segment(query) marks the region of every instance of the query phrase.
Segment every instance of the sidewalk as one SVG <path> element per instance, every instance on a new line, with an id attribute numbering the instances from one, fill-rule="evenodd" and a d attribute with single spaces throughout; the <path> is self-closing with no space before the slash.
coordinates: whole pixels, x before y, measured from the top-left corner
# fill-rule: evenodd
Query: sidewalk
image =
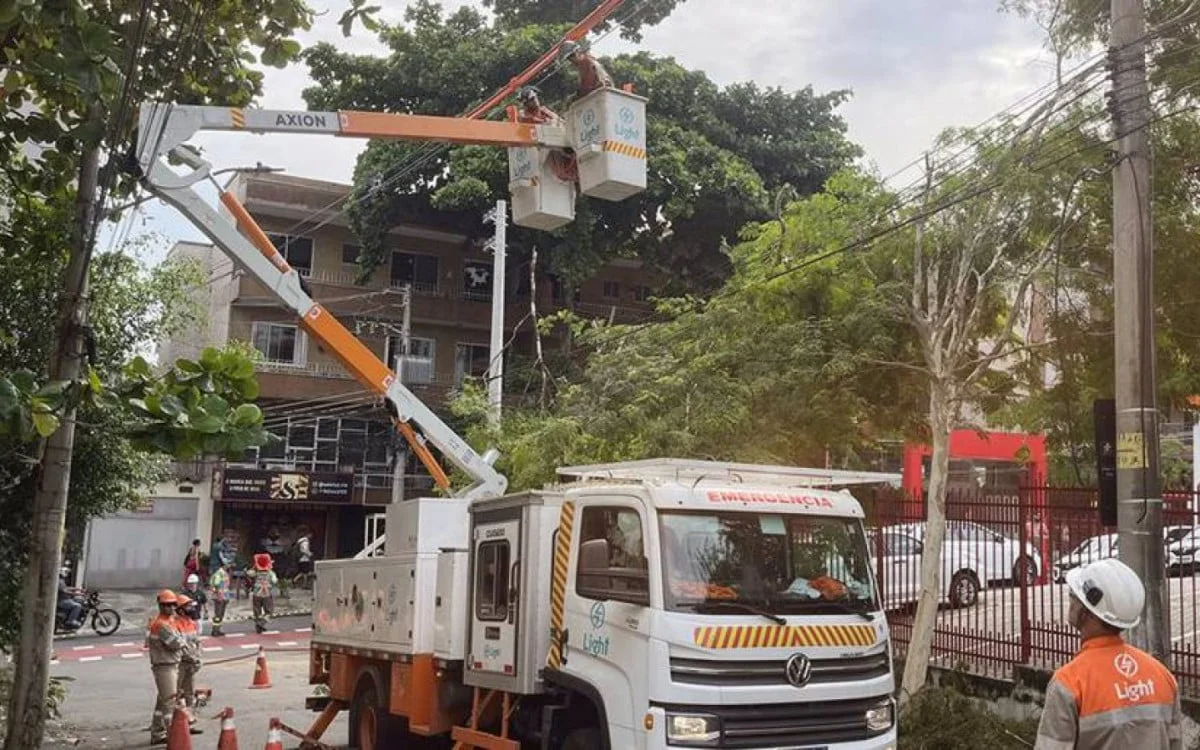
<path id="1" fill-rule="evenodd" d="M 102 590 L 100 596 L 101 605 L 115 609 L 120 613 L 122 622 L 118 632 L 124 633 L 144 631 L 147 622 L 157 615 L 156 590 Z M 273 617 L 279 617 L 311 614 L 313 607 L 311 594 L 306 591 L 291 590 L 288 594 L 276 593 Z M 228 601 L 225 619 L 226 623 L 252 619 L 252 605 L 249 596 Z M 208 602 L 204 628 L 207 633 L 212 611 L 212 602 Z M 80 634 L 90 634 L 90 627 L 86 623 Z"/>

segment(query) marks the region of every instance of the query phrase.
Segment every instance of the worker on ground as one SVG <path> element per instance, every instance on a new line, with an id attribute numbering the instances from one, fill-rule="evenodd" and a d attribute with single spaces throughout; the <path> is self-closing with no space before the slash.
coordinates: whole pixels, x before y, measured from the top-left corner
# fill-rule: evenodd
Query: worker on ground
<path id="1" fill-rule="evenodd" d="M 583 42 L 567 41 L 560 47 L 560 57 L 568 61 L 575 67 L 579 77 L 578 96 L 583 96 L 597 89 L 606 87 L 610 88 L 614 86 L 613 80 L 603 66 L 587 49 Z"/>
<path id="2" fill-rule="evenodd" d="M 207 595 L 200 585 L 200 579 L 198 574 L 189 574 L 186 580 L 184 589 L 180 593 L 190 599 L 190 603 L 187 609 L 187 615 L 193 620 L 198 622 L 203 619 L 208 600 Z"/>
<path id="3" fill-rule="evenodd" d="M 177 694 L 183 698 L 186 707 L 191 734 L 199 734 L 203 731 L 195 725 L 197 721 L 194 713 L 195 703 L 195 676 L 201 668 L 201 652 L 197 619 L 192 616 L 196 602 L 185 594 L 178 594 L 174 622 L 184 644 L 180 652 L 180 662 L 177 675 Z"/>
<path id="4" fill-rule="evenodd" d="M 181 654 L 185 646 L 185 639 L 178 631 L 174 616 L 177 599 L 175 592 L 164 590 L 157 595 L 158 615 L 150 622 L 146 639 L 146 644 L 157 693 L 156 701 L 151 724 L 151 744 L 165 744 L 178 688 L 178 676 Z"/>
<path id="5" fill-rule="evenodd" d="M 253 568 L 246 572 L 251 584 L 251 597 L 256 631 L 261 634 L 266 630 L 273 611 L 273 591 L 278 582 L 276 574 L 272 569 L 273 565 L 271 555 L 267 553 L 260 553 L 255 555 Z"/>
<path id="6" fill-rule="evenodd" d="M 1035 750 L 1182 750 L 1181 709 L 1176 680 L 1167 668 L 1152 656 L 1122 641 L 1121 632 L 1138 625 L 1145 600 L 1145 589 L 1134 571 L 1117 559 L 1106 559 L 1069 571 L 1066 576 L 1070 596 L 1069 623 L 1081 633 L 1082 644 L 1075 658 L 1056 672 L 1047 689 Z"/>
<path id="7" fill-rule="evenodd" d="M 213 604 L 212 627 L 212 636 L 217 637 L 224 637 L 222 627 L 231 589 L 231 578 L 230 571 L 231 565 L 222 565 L 217 567 L 210 577 L 209 584 L 209 592 Z"/>

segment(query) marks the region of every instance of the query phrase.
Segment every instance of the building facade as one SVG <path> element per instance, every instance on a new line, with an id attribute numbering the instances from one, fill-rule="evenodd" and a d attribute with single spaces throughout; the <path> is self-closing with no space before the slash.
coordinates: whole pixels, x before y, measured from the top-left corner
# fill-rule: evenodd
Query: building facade
<path id="1" fill-rule="evenodd" d="M 279 305 L 262 285 L 238 269 L 222 251 L 204 244 L 178 243 L 169 257 L 197 261 L 209 279 L 195 294 L 208 313 L 202 326 L 160 344 L 159 362 L 197 357 L 204 347 L 243 340 L 259 351 L 258 374 L 266 427 L 280 439 L 210 471 L 212 511 L 195 514 L 212 522 L 197 531 L 206 551 L 221 537 L 237 547 L 240 559 L 262 550 L 280 555 L 286 573 L 291 543 L 303 533 L 310 534 L 315 552 L 322 558 L 352 555 L 363 548 L 376 518 L 393 499 L 428 492 L 433 482 L 395 434 L 382 404 L 348 375 L 334 356 L 306 335 L 290 312 Z M 232 189 L 305 282 L 313 296 L 404 378 L 404 383 L 436 411 L 443 407 L 467 378 L 482 376 L 488 368 L 493 259 L 480 240 L 443 228 L 401 226 L 389 234 L 390 256 L 364 281 L 359 279 L 358 249 L 344 216 L 332 209 L 342 204 L 350 189 L 344 185 L 277 175 L 245 174 L 235 179 Z M 529 267 L 509 257 L 509 274 L 501 286 L 506 299 L 505 340 L 517 354 L 532 351 L 531 287 L 536 287 L 539 316 L 568 304 L 579 313 L 621 322 L 645 321 L 652 312 L 645 275 L 637 263 L 618 261 L 568 295 L 556 280 L 544 274 L 530 284 Z M 407 306 L 409 356 L 402 357 Z"/>

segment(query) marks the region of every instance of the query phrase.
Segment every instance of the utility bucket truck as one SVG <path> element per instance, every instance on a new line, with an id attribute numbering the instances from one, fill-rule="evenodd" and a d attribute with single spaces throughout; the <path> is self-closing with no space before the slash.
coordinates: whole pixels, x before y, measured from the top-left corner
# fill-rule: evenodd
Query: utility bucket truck
<path id="1" fill-rule="evenodd" d="M 538 491 L 478 500 L 420 499 L 389 506 L 383 557 L 318 562 L 310 681 L 327 686 L 334 710 L 349 707 L 351 744 L 361 748 L 409 747 L 414 738 L 447 737 L 465 747 L 563 749 L 702 747 L 727 748 L 894 748 L 896 740 L 893 673 L 886 620 L 876 591 L 859 503 L 847 492 L 808 488 L 845 481 L 825 471 L 668 460 L 559 469 L 567 482 Z"/>

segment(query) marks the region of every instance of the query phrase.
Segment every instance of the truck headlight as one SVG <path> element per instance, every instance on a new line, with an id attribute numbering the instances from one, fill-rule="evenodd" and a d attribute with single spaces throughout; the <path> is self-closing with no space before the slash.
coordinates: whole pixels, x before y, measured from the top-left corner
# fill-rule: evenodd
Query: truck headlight
<path id="1" fill-rule="evenodd" d="M 716 744 L 720 737 L 719 721 L 715 716 L 700 714 L 675 714 L 667 713 L 666 718 L 666 732 L 668 743 L 674 745 L 704 746 L 710 744 Z"/>
<path id="2" fill-rule="evenodd" d="M 891 728 L 894 722 L 894 705 L 891 699 L 888 700 L 868 709 L 865 714 L 867 729 L 873 732 L 880 732 Z"/>

